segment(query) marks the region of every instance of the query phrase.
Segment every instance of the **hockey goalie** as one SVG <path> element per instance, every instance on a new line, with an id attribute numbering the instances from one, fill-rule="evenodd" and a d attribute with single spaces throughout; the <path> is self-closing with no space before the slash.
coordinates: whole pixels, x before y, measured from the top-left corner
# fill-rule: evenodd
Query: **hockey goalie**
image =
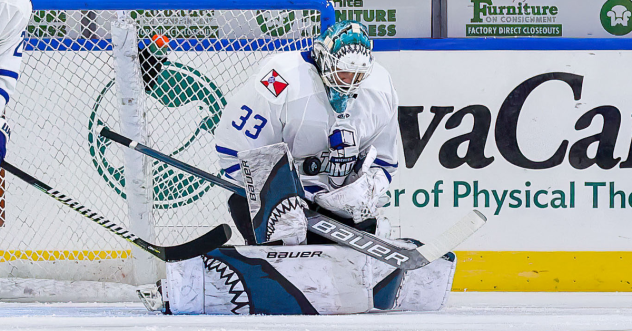
<path id="1" fill-rule="evenodd" d="M 450 292 L 456 261 L 452 252 L 419 269 L 402 270 L 307 231 L 307 220 L 304 211 L 310 209 L 408 249 L 415 249 L 422 244 L 414 240 L 392 239 L 390 223 L 379 210 L 389 201 L 386 192 L 398 166 L 397 143 L 398 128 L 397 115 L 398 99 L 388 72 L 374 61 L 371 41 L 364 25 L 354 21 L 343 21 L 332 26 L 315 39 L 312 52 L 288 52 L 273 56 L 259 68 L 257 74 L 229 100 L 215 134 L 222 165 L 226 177 L 245 188 L 246 198 L 234 193 L 228 200 L 229 210 L 237 228 L 245 240 L 245 245 L 217 249 L 198 258 L 167 264 L 167 278 L 154 290 L 138 291 L 148 309 L 175 314 L 341 314 L 365 312 L 373 309 L 392 310 L 439 310 Z"/>

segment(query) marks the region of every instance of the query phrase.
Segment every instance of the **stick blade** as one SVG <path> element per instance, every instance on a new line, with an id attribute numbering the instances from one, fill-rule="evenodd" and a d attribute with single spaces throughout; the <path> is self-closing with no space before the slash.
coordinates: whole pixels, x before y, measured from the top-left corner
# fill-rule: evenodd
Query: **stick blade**
<path id="1" fill-rule="evenodd" d="M 207 253 L 223 245 L 231 238 L 232 232 L 230 226 L 226 224 L 221 224 L 205 234 L 193 240 L 180 245 L 164 247 L 160 247 L 164 250 L 165 262 L 175 262 L 190 259 Z"/>
<path id="2" fill-rule="evenodd" d="M 423 246 L 422 246 L 417 249 L 427 260 L 431 262 L 441 257 L 455 248 L 473 234 L 486 223 L 487 219 L 482 213 L 477 210 L 473 210 L 463 218 L 439 236 Z"/>

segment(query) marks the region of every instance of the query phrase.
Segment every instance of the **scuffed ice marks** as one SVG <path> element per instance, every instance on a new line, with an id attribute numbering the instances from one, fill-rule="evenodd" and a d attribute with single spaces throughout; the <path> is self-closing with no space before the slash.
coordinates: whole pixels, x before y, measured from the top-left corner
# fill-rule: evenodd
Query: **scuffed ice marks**
<path id="1" fill-rule="evenodd" d="M 267 224 L 266 239 L 270 241 L 271 236 L 275 231 L 275 226 L 280 220 L 283 215 L 301 208 L 308 208 L 306 202 L 299 197 L 291 197 L 283 200 L 278 204 L 275 207 L 272 211 Z"/>
<path id="2" fill-rule="evenodd" d="M 237 273 L 236 273 L 226 264 L 216 259 L 203 256 L 205 267 L 208 271 L 214 271 L 214 273 L 210 273 L 218 278 L 212 280 L 213 284 L 220 290 L 222 290 L 227 294 L 227 298 L 232 295 L 230 302 L 235 306 L 231 311 L 235 315 L 249 314 L 251 303 L 248 294 L 245 290 L 242 281 Z"/>

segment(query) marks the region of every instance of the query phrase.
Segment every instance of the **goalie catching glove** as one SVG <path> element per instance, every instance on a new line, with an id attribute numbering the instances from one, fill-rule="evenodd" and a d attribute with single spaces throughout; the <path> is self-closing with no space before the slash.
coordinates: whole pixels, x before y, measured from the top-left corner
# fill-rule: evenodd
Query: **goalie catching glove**
<path id="1" fill-rule="evenodd" d="M 351 175 L 347 185 L 329 192 L 317 193 L 314 197 L 314 201 L 320 206 L 337 214 L 342 217 L 352 218 L 356 224 L 361 222 L 369 218 L 375 218 L 377 215 L 377 208 L 384 204 L 381 198 L 386 192 L 389 185 L 389 181 L 383 169 L 379 167 L 370 168 L 377 156 L 377 150 L 372 145 L 368 151 L 361 168 L 356 177 Z"/>

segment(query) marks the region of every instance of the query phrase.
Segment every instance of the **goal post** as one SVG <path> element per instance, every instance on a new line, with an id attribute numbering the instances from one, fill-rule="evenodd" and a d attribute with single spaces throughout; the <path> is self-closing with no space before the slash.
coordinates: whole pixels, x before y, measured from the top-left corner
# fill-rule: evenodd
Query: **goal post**
<path id="1" fill-rule="evenodd" d="M 227 100 L 251 77 L 262 60 L 277 52 L 309 50 L 315 35 L 336 21 L 333 5 L 326 0 L 231 0 L 162 1 L 140 0 L 33 0 L 34 13 L 25 36 L 22 71 L 16 92 L 7 107 L 6 114 L 13 131 L 6 159 L 28 173 L 67 192 L 91 208 L 126 225 L 137 235 L 161 245 L 173 245 L 197 237 L 220 223 L 232 223 L 226 207 L 227 192 L 174 168 L 124 149 L 100 137 L 95 130 L 98 125 L 103 125 L 219 176 L 222 172 L 215 154 L 214 131 Z M 163 267 L 147 254 L 132 249 L 129 245 L 7 173 L 2 180 L 5 190 L 0 200 L 0 279 L 49 279 L 61 281 L 92 281 L 131 284 L 145 284 L 160 279 Z"/>

